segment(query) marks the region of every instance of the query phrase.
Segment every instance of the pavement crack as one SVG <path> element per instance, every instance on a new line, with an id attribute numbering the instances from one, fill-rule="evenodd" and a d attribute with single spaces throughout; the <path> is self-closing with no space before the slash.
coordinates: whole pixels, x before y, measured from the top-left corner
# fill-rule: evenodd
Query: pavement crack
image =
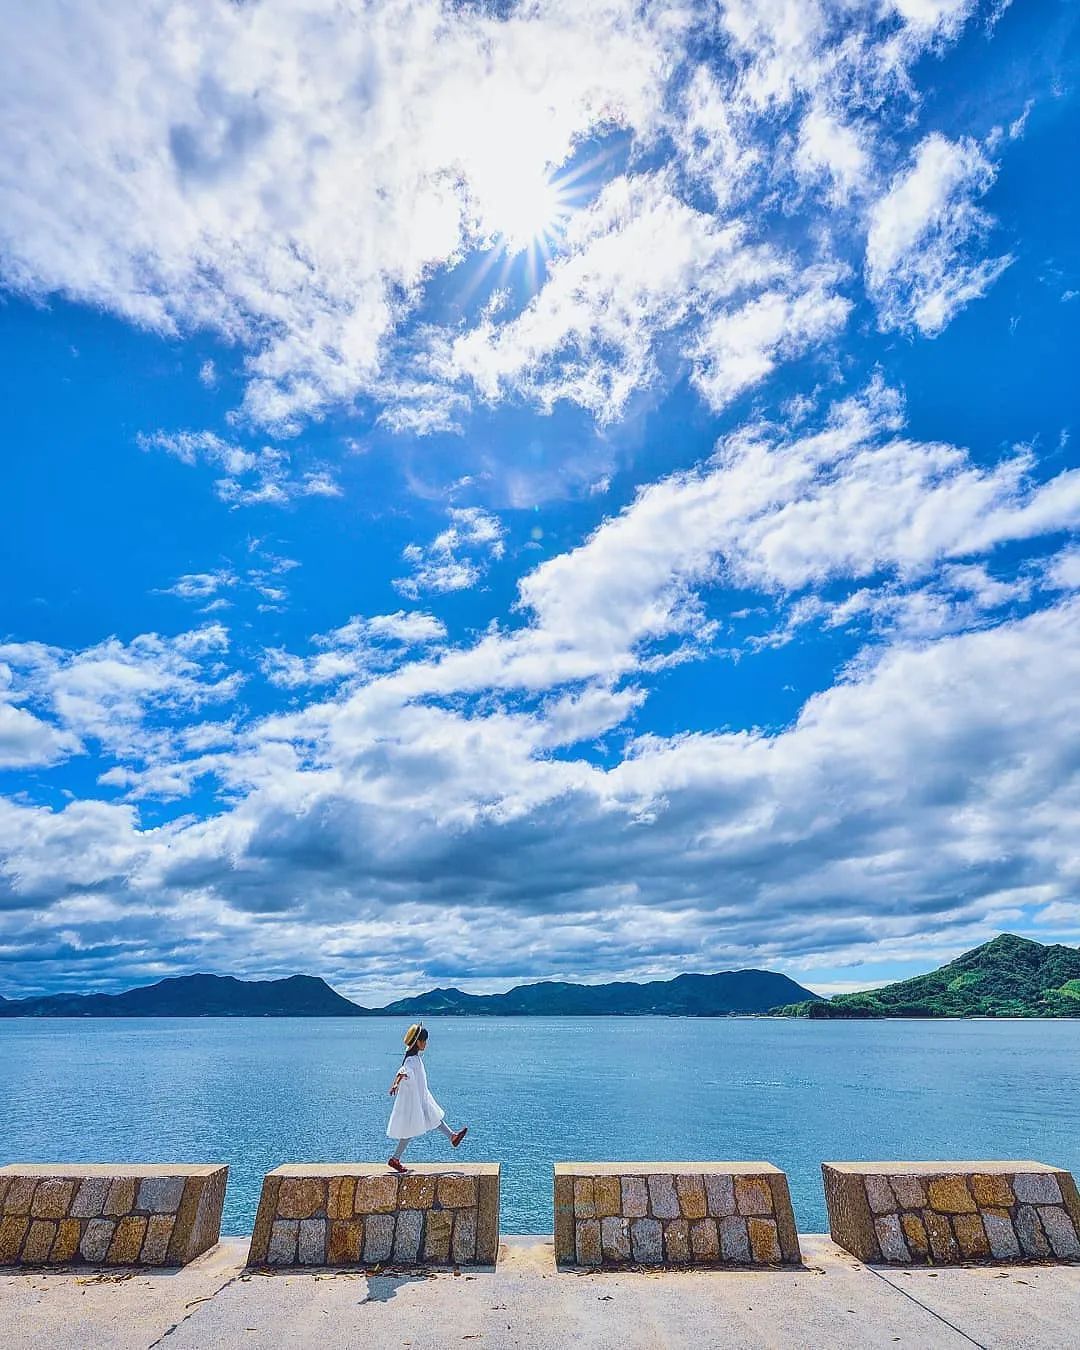
<path id="1" fill-rule="evenodd" d="M 934 1309 L 930 1307 L 906 1289 L 890 1280 L 880 1271 L 869 1265 L 863 1265 L 865 1269 L 892 1289 L 899 1293 L 956 1333 L 965 1341 L 981 1350 L 991 1350 L 987 1346 L 976 1340 Z"/>
<path id="2" fill-rule="evenodd" d="M 168 1337 L 193 1316 L 197 1308 L 214 1299 L 222 1292 L 244 1275 L 246 1271 L 242 1268 L 229 1278 L 209 1295 L 192 1300 L 184 1306 L 189 1310 L 177 1321 L 170 1326 L 154 1341 L 148 1346 L 146 1350 L 154 1350 Z"/>

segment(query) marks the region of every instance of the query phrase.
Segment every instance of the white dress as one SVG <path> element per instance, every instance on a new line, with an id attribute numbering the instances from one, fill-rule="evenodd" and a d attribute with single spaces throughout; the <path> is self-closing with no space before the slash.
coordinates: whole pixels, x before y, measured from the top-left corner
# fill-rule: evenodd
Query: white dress
<path id="1" fill-rule="evenodd" d="M 419 1055 L 407 1056 L 400 1071 L 406 1075 L 399 1085 L 386 1132 L 388 1137 L 396 1140 L 413 1138 L 435 1128 L 444 1118 L 444 1111 L 431 1094 L 428 1088 L 425 1068 Z"/>

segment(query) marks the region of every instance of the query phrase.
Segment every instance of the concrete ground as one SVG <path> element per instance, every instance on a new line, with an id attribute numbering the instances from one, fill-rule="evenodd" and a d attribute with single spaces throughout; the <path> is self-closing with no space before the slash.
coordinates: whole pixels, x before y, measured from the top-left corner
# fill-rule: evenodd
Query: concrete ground
<path id="1" fill-rule="evenodd" d="M 246 1270 L 247 1239 L 230 1238 L 182 1271 L 0 1270 L 0 1342 L 6 1350 L 215 1350 L 278 1350 L 316 1346 L 317 1350 L 443 1350 L 475 1342 L 479 1350 L 565 1350 L 569 1345 L 604 1350 L 658 1350 L 662 1347 L 830 1347 L 922 1347 L 1067 1348 L 1080 1343 L 1080 1265 L 885 1270 L 866 1267 L 821 1235 L 801 1235 L 805 1267 L 791 1270 L 582 1273 L 556 1272 L 550 1237 L 503 1237 L 497 1269 L 432 1274 L 290 1271 L 264 1275 Z"/>

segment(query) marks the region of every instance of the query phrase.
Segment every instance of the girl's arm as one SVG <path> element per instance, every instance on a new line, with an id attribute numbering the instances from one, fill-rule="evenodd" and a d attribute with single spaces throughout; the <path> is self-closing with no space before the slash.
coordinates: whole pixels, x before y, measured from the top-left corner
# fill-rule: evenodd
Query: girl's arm
<path id="1" fill-rule="evenodd" d="M 398 1072 L 389 1090 L 389 1095 L 395 1095 L 401 1083 L 408 1075 L 403 1068 Z"/>

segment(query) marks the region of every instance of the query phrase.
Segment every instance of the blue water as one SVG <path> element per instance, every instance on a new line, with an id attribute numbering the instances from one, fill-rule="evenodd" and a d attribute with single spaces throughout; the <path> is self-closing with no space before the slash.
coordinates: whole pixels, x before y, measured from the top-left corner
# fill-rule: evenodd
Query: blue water
<path id="1" fill-rule="evenodd" d="M 551 1232 L 551 1165 L 555 1160 L 766 1159 L 787 1170 L 799 1227 L 818 1232 L 826 1227 L 819 1168 L 821 1160 L 871 1158 L 1034 1158 L 1080 1172 L 1080 1022 L 825 1022 L 636 1018 L 632 1019 L 444 1019 L 433 1023 L 426 1060 L 431 1087 L 453 1125 L 471 1126 L 460 1158 L 503 1163 L 502 1226 L 505 1232 Z M 384 1132 L 402 1025 L 384 1020 L 0 1020 L 0 1161 L 225 1161 L 231 1166 L 223 1232 L 249 1232 L 264 1171 L 286 1161 L 382 1160 L 389 1152 Z M 410 1157 L 440 1160 L 454 1155 L 437 1133 L 414 1144 Z"/>

